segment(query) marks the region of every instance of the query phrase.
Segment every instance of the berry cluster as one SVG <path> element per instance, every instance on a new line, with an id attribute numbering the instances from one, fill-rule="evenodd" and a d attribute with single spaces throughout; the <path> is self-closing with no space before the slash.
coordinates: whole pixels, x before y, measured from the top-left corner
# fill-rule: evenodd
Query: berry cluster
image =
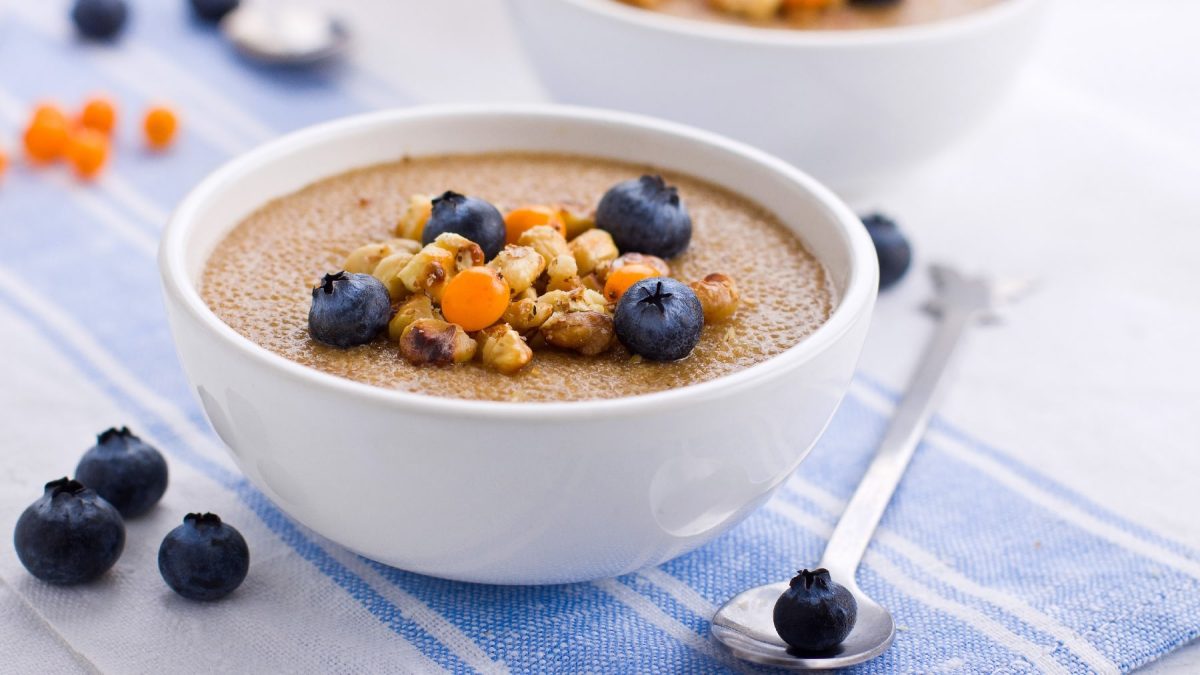
<path id="1" fill-rule="evenodd" d="M 117 126 L 118 109 L 110 96 L 96 95 L 87 100 L 76 115 L 70 116 L 58 105 L 53 103 L 41 103 L 35 107 L 23 132 L 22 142 L 26 156 L 32 166 L 43 166 L 62 161 L 69 163 L 78 177 L 87 180 L 97 177 L 108 162 Z M 170 108 L 162 105 L 154 105 L 147 108 L 143 117 L 142 129 L 146 146 L 154 150 L 163 150 L 170 146 L 175 137 L 178 125 L 177 116 Z M 0 147 L 0 175 L 4 172 L 8 160 Z"/>
<path id="2" fill-rule="evenodd" d="M 70 585 L 91 581 L 112 568 L 123 552 L 126 536 L 124 519 L 137 517 L 149 511 L 164 495 L 168 481 L 167 463 L 159 451 L 132 433 L 127 427 L 107 429 L 98 436 L 96 444 L 85 452 L 76 469 L 76 479 L 63 478 L 46 483 L 44 495 L 27 508 L 19 518 L 13 535 L 17 557 L 32 575 L 51 584 Z M 192 513 L 165 536 L 159 549 L 158 566 L 165 583 L 179 594 L 193 600 L 216 600 L 232 592 L 243 582 L 249 567 L 249 549 L 239 532 L 212 513 Z"/>

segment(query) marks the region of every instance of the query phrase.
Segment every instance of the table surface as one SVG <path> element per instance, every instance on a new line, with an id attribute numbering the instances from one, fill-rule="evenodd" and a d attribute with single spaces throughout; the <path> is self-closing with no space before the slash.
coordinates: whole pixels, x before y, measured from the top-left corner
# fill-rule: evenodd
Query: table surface
<path id="1" fill-rule="evenodd" d="M 942 411 L 944 416 L 1096 501 L 1186 544 L 1200 548 L 1200 495 L 1193 478 L 1200 474 L 1200 357 L 1200 299 L 1196 255 L 1200 243 L 1200 44 L 1196 40 L 1200 4 L 1165 0 L 1059 0 L 1052 5 L 1037 53 L 1013 94 L 974 135 L 919 172 L 857 207 L 881 209 L 896 217 L 914 238 L 917 266 L 947 260 L 966 269 L 1038 280 L 1039 290 L 1013 309 L 1006 323 L 978 333 L 961 361 L 958 379 Z M 354 59 L 376 77 L 421 102 L 546 100 L 526 63 L 501 3 L 441 0 L 434 2 L 335 2 L 359 31 Z M 860 371 L 894 388 L 902 388 L 931 324 L 917 309 L 930 288 L 920 272 L 881 298 Z M 63 651 L 5 587 L 0 587 L 0 615 L 20 643 Z M 1150 672 L 1200 671 L 1200 646 L 1192 645 L 1150 666 Z"/>

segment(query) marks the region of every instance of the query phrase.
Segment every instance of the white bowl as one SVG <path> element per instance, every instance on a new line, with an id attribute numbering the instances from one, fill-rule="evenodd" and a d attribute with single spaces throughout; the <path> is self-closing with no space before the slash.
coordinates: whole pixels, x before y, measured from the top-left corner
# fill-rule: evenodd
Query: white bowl
<path id="1" fill-rule="evenodd" d="M 996 106 L 1025 61 L 1041 14 L 1042 0 L 1008 0 L 960 17 L 916 26 L 848 31 L 815 31 L 774 29 L 692 20 L 631 7 L 614 0 L 509 0 L 519 37 L 550 95 L 563 102 L 607 107 L 660 116 L 723 133 L 765 149 L 803 168 L 847 197 L 857 197 L 892 180 L 958 139 Z"/>
<path id="2" fill-rule="evenodd" d="M 698 130 L 626 114 L 552 106 L 416 108 L 355 117 L 300 131 L 258 148 L 215 171 L 181 203 L 165 229 L 159 257 L 170 324 L 184 369 L 213 425 L 249 479 L 296 520 L 349 549 L 400 568 L 451 579 L 501 583 L 557 583 L 607 577 L 663 562 L 713 538 L 749 514 L 797 467 L 824 428 L 849 384 L 874 305 L 878 274 L 874 250 L 859 221 L 832 193 L 795 168 L 752 148 Z M 585 402 L 507 403 L 439 398 L 373 387 L 319 372 L 276 355 L 237 334 L 208 308 L 196 289 L 207 259 L 218 242 L 245 216 L 272 199 L 349 169 L 409 156 L 506 150 L 563 152 L 632 161 L 698 176 L 746 195 L 779 215 L 826 265 L 839 297 L 828 323 L 802 342 L 767 362 L 716 380 L 649 395 Z"/>

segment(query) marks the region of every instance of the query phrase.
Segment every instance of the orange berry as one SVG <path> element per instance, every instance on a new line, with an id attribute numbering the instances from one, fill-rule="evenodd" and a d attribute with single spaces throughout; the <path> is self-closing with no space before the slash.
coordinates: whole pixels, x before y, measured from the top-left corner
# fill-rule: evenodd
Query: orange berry
<path id="1" fill-rule="evenodd" d="M 541 225 L 550 225 L 565 237 L 566 233 L 566 227 L 558 210 L 543 205 L 534 205 L 519 208 L 509 212 L 505 217 L 506 233 L 506 244 L 516 244 L 522 233 L 533 227 Z"/>
<path id="2" fill-rule="evenodd" d="M 115 105 L 108 98 L 101 96 L 96 96 L 86 102 L 80 114 L 79 121 L 80 125 L 109 135 L 115 127 L 116 113 Z"/>
<path id="3" fill-rule="evenodd" d="M 3 175 L 7 168 L 8 162 L 8 158 L 6 153 L 3 148 L 0 148 L 0 176 Z"/>
<path id="4" fill-rule="evenodd" d="M 60 118 L 52 113 L 36 114 L 24 134 L 23 139 L 26 152 L 30 159 L 37 163 L 51 162 L 60 158 L 65 152 L 69 137 L 68 128 L 64 118 Z"/>
<path id="5" fill-rule="evenodd" d="M 648 265 L 639 263 L 628 263 L 610 272 L 605 284 L 604 291 L 605 298 L 611 302 L 615 302 L 635 283 L 646 278 L 662 276 L 659 271 Z"/>
<path id="6" fill-rule="evenodd" d="M 45 120 L 61 122 L 64 126 L 68 123 L 66 116 L 60 107 L 56 104 L 47 102 L 43 102 L 36 106 L 31 117 L 31 125 L 36 122 Z"/>
<path id="7" fill-rule="evenodd" d="M 147 142 L 153 149 L 164 149 L 172 143 L 177 129 L 178 121 L 174 112 L 163 106 L 156 106 L 149 109 L 146 113 L 143 126 Z"/>
<path id="8" fill-rule="evenodd" d="M 444 287 L 441 300 L 442 313 L 447 321 L 457 324 L 467 331 L 477 331 L 491 326 L 500 319 L 509 305 L 510 295 L 510 286 L 494 269 L 482 266 L 475 266 L 462 271 L 452 278 Z"/>
<path id="9" fill-rule="evenodd" d="M 99 174 L 107 160 L 109 144 L 107 136 L 99 131 L 88 128 L 81 128 L 70 139 L 67 149 L 67 156 L 77 175 L 82 178 L 92 178 Z"/>

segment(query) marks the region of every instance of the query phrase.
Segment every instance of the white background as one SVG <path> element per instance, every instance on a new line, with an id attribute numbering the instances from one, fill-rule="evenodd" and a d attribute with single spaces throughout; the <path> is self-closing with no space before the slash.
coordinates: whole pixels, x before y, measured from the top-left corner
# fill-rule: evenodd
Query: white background
<path id="1" fill-rule="evenodd" d="M 1037 53 L 1012 97 L 966 142 L 860 207 L 878 207 L 897 217 L 915 240 L 918 267 L 935 260 L 996 274 L 1038 278 L 1041 290 L 1013 309 L 1006 324 L 979 331 L 969 346 L 944 414 L 953 422 L 1099 502 L 1165 534 L 1200 549 L 1200 268 L 1200 3 L 1193 0 L 1059 0 L 1053 3 Z M 375 74 L 423 102 L 545 99 L 511 32 L 503 3 L 496 0 L 324 2 L 346 14 L 357 31 L 356 59 Z M 931 325 L 918 310 L 929 285 L 919 270 L 898 289 L 882 297 L 862 365 L 863 372 L 901 389 Z M 45 649 L 47 668 L 54 668 L 61 648 L 44 634 L 37 618 L 16 605 L 8 588 L 0 586 L 0 646 Z M 1200 647 L 1192 646 L 1153 666 L 1159 672 L 1200 672 Z"/>

